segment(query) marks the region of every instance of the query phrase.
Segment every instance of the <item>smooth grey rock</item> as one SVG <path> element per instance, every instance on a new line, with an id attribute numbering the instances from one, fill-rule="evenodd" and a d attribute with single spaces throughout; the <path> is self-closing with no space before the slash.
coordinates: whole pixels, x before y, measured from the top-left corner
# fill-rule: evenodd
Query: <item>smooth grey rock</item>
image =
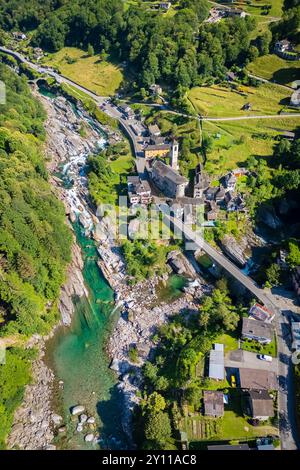
<path id="1" fill-rule="evenodd" d="M 81 414 L 79 417 L 81 423 L 85 423 L 86 422 L 88 418 L 86 414 Z"/>
<path id="2" fill-rule="evenodd" d="M 72 408 L 71 412 L 73 416 L 83 413 L 85 411 L 85 407 L 81 405 L 77 405 Z"/>
<path id="3" fill-rule="evenodd" d="M 90 433 L 91 434 L 87 434 L 84 439 L 85 439 L 85 442 L 92 442 L 94 439 L 94 434 Z"/>

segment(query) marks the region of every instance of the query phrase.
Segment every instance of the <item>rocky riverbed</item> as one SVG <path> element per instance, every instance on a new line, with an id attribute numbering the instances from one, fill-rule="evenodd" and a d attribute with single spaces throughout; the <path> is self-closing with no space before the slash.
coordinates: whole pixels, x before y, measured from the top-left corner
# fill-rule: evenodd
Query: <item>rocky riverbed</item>
<path id="1" fill-rule="evenodd" d="M 51 401 L 52 387 L 54 379 L 54 374 L 45 364 L 43 360 L 45 347 L 45 341 L 49 338 L 43 338 L 35 334 L 25 347 L 29 348 L 36 347 L 39 351 L 38 359 L 33 362 L 32 373 L 33 383 L 26 387 L 25 393 L 22 406 L 18 408 L 15 414 L 12 430 L 7 442 L 8 448 L 15 448 L 23 450 L 54 450 L 55 446 L 51 444 L 54 437 L 54 428 L 62 423 L 62 418 L 51 411 Z"/>

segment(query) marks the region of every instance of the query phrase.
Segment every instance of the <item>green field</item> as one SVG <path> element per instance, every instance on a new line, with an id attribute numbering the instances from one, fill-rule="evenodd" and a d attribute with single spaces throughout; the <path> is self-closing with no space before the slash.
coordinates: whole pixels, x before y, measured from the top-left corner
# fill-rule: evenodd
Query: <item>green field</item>
<path id="1" fill-rule="evenodd" d="M 98 55 L 90 57 L 83 51 L 79 49 L 71 47 L 65 47 L 58 52 L 50 55 L 46 58 L 44 63 L 58 70 L 63 75 L 67 77 L 101 96 L 109 96 L 114 95 L 120 86 L 123 80 L 123 72 L 121 67 L 110 62 L 105 61 L 101 61 Z"/>
<path id="2" fill-rule="evenodd" d="M 291 92 L 281 87 L 271 84 L 264 83 L 257 87 L 239 86 L 237 90 L 231 87 L 215 85 L 208 87 L 195 87 L 190 91 L 188 96 L 195 109 L 203 116 L 216 117 L 228 117 L 266 115 L 277 114 L 283 110 L 288 110 L 289 103 Z M 247 111 L 241 109 L 247 103 L 251 103 L 251 110 Z"/>
<path id="3" fill-rule="evenodd" d="M 263 56 L 259 57 L 254 61 L 247 66 L 247 70 L 252 74 L 268 80 L 271 80 L 281 84 L 288 85 L 290 86 L 294 80 L 300 80 L 300 61 L 291 61 L 285 60 L 281 58 L 274 54 L 270 54 Z"/>
<path id="4" fill-rule="evenodd" d="M 300 118 L 282 118 L 278 117 L 277 119 L 260 119 L 256 120 L 213 122 L 203 121 L 203 133 L 212 138 L 212 148 L 207 154 L 206 170 L 211 174 L 218 176 L 223 174 L 228 170 L 233 169 L 244 164 L 248 157 L 252 155 L 259 158 L 270 158 L 273 152 L 273 148 L 276 141 L 276 137 L 285 130 L 294 131 L 300 124 Z"/>

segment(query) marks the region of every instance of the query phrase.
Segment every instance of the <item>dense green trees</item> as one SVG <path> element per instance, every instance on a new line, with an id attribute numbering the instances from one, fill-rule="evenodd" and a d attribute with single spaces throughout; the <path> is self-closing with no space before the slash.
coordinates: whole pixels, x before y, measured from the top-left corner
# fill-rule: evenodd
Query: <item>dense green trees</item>
<path id="1" fill-rule="evenodd" d="M 9 15 L 10 9 L 16 2 L 10 0 L 0 11 L 0 27 L 7 29 L 18 27 L 25 29 L 37 28 L 33 35 L 32 44 L 40 46 L 50 51 L 57 51 L 65 45 L 82 47 L 100 54 L 111 54 L 118 59 L 126 61 L 137 76 L 139 86 L 147 89 L 152 83 L 161 81 L 168 82 L 176 92 L 179 98 L 183 96 L 185 89 L 211 79 L 223 79 L 227 68 L 253 57 L 254 52 L 265 53 L 268 46 L 267 33 L 260 38 L 257 45 L 251 45 L 251 33 L 255 27 L 255 20 L 248 15 L 245 19 L 237 18 L 228 18 L 217 24 L 202 23 L 208 14 L 209 4 L 207 0 L 180 0 L 174 15 L 167 15 L 139 4 L 127 4 L 125 9 L 123 0 L 99 0 L 95 2 L 91 0 L 73 0 L 47 1 L 42 7 L 42 2 L 35 0 L 32 8 L 25 8 L 25 2 L 21 1 L 13 20 L 5 20 L 5 14 Z M 25 16 L 35 9 L 36 17 L 27 21 Z M 20 15 L 24 12 L 23 23 Z"/>
<path id="2" fill-rule="evenodd" d="M 1 423 L 0 430 L 0 449 L 5 448 L 5 438 L 9 431 L 12 424 L 14 411 L 17 406 L 20 405 L 23 397 L 24 388 L 31 378 L 30 369 L 30 363 L 31 355 L 30 351 L 26 351 L 16 348 L 12 348 L 6 352 L 6 363 L 0 366 L 0 419 Z"/>
<path id="3" fill-rule="evenodd" d="M 7 85 L 7 104 L 1 105 L 0 126 L 0 254 L 1 258 L 0 295 L 0 302 L 4 307 L 2 334 L 21 333 L 27 335 L 34 333 L 45 333 L 54 319 L 50 307 L 58 296 L 60 287 L 63 282 L 65 267 L 70 258 L 70 234 L 64 222 L 64 210 L 60 202 L 55 198 L 47 181 L 47 174 L 41 151 L 41 142 L 44 138 L 43 121 L 46 115 L 38 102 L 32 97 L 24 79 L 17 77 L 4 66 L 0 64 L 0 79 Z"/>
<path id="4" fill-rule="evenodd" d="M 0 78 L 6 85 L 7 103 L 0 106 L 0 337 L 13 336 L 15 342 L 21 334 L 25 338 L 35 333 L 46 334 L 57 319 L 56 303 L 64 278 L 65 268 L 70 259 L 71 235 L 65 223 L 65 214 L 63 206 L 55 197 L 47 180 L 47 173 L 42 153 L 42 147 L 45 136 L 43 125 L 45 113 L 38 101 L 31 94 L 25 79 L 17 76 L 0 63 Z M 5 446 L 5 438 L 11 426 L 14 410 L 21 402 L 25 385 L 30 379 L 30 364 L 32 357 L 32 351 L 14 347 L 6 350 L 6 364 L 0 366 L 0 448 Z"/>
<path id="5" fill-rule="evenodd" d="M 126 263 L 127 271 L 132 278 L 132 282 L 140 281 L 146 278 L 149 278 L 155 274 L 162 274 L 166 268 L 166 258 L 169 248 L 163 245 L 159 245 L 151 241 L 146 242 L 142 240 L 135 240 L 132 242 L 127 240 L 123 242 L 122 248 Z"/>

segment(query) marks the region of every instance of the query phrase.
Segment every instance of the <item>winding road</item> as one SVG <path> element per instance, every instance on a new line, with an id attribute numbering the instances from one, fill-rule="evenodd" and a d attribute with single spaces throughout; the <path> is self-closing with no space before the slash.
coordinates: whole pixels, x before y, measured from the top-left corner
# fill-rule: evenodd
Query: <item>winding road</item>
<path id="1" fill-rule="evenodd" d="M 275 322 L 277 335 L 279 359 L 278 364 L 278 373 L 280 385 L 278 397 L 281 445 L 282 449 L 290 450 L 300 448 L 295 419 L 295 409 L 293 377 L 293 368 L 291 360 L 291 343 L 289 331 L 289 323 L 285 305 L 282 296 L 275 295 L 271 292 L 261 289 L 250 277 L 245 274 L 221 252 L 217 251 L 200 236 L 195 233 L 192 229 L 177 218 L 171 217 L 169 213 L 160 206 L 165 218 L 171 223 L 199 248 L 206 252 L 214 261 L 249 290 L 261 302 L 276 313 Z M 66 83 L 93 98 L 103 111 L 113 118 L 117 119 L 131 141 L 135 156 L 138 173 L 143 176 L 144 168 L 144 160 L 141 155 L 141 148 L 128 120 L 124 119 L 123 115 L 116 106 L 107 101 L 107 97 L 101 97 L 71 80 L 53 71 L 34 64 L 17 52 L 10 50 L 0 46 L 0 51 L 9 54 L 39 73 L 43 73 L 55 78 L 58 83 Z M 276 119 L 283 117 L 300 117 L 300 113 L 291 115 L 245 116 L 220 118 L 198 117 L 199 120 L 222 121 L 254 119 Z M 195 119 L 195 115 L 190 117 Z"/>

